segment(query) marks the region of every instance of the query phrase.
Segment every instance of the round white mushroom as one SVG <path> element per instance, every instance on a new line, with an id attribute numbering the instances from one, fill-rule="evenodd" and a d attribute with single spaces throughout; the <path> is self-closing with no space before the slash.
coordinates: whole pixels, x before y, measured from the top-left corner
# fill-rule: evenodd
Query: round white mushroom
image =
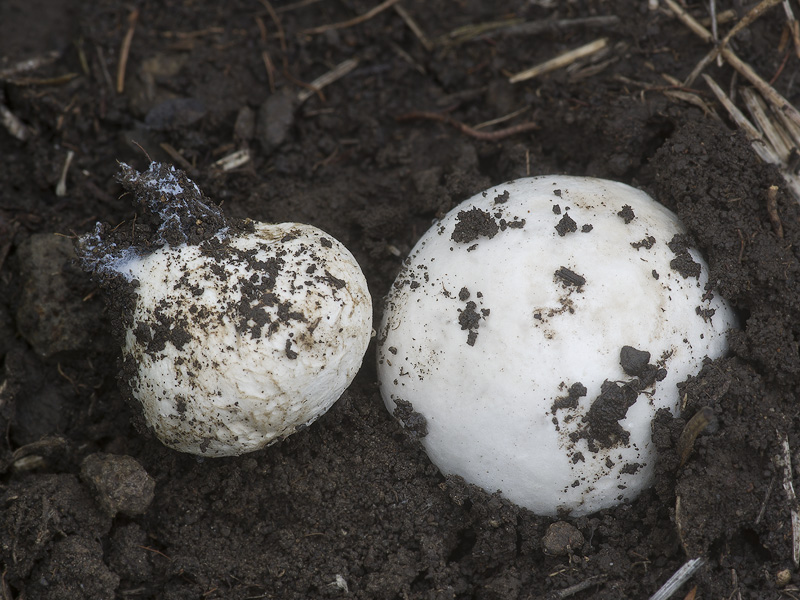
<path id="1" fill-rule="evenodd" d="M 180 171 L 155 163 L 142 175 L 123 165 L 122 180 L 159 224 L 151 248 L 121 245 L 102 227 L 78 243 L 83 257 L 109 287 L 122 326 L 123 378 L 127 392 L 142 406 L 145 419 L 162 443 L 179 451 L 206 456 L 237 455 L 264 447 L 313 422 L 330 408 L 356 375 L 371 337 L 371 301 L 365 278 L 352 254 L 339 242 L 316 227 L 295 223 L 270 224 L 247 222 L 230 224 L 216 207 L 204 200 L 196 186 Z"/>
<path id="2" fill-rule="evenodd" d="M 652 483 L 655 463 L 650 421 L 660 408 L 679 413 L 678 384 L 699 370 L 705 357 L 717 358 L 727 352 L 726 331 L 737 323 L 728 304 L 710 289 L 707 266 L 698 252 L 688 246 L 684 228 L 674 214 L 642 192 L 621 183 L 588 178 L 549 176 L 521 179 L 491 188 L 462 203 L 438 222 L 417 243 L 386 300 L 378 342 L 378 372 L 381 392 L 387 408 L 420 439 L 433 463 L 445 474 L 454 474 L 491 492 L 497 492 L 540 515 L 584 515 L 632 499 Z"/>

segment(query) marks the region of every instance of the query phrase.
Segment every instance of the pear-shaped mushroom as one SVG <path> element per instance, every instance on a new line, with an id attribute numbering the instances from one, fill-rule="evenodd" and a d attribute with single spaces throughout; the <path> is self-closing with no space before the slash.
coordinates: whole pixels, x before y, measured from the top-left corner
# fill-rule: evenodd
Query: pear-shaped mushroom
<path id="1" fill-rule="evenodd" d="M 236 455 L 256 450 L 287 436 L 326 412 L 356 376 L 371 336 L 371 301 L 365 278 L 352 254 L 332 236 L 312 226 L 295 223 L 229 222 L 183 173 L 164 164 L 152 163 L 148 172 L 139 173 L 124 165 L 120 181 L 133 194 L 145 218 L 135 239 L 128 239 L 127 227 L 112 231 L 102 226 L 79 240 L 78 249 L 87 267 L 94 270 L 108 290 L 112 317 L 121 331 L 124 388 L 142 407 L 145 419 L 162 443 L 177 450 L 205 456 Z"/>

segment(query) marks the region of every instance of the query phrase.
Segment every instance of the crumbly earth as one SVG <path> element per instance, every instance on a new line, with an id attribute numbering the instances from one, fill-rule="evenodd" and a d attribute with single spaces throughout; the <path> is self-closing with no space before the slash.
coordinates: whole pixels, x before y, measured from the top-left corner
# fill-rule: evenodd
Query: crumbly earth
<path id="1" fill-rule="evenodd" d="M 797 389 L 800 378 L 800 212 L 775 168 L 764 166 L 726 118 L 716 119 L 679 95 L 661 75 L 684 79 L 710 48 L 664 11 L 648 11 L 645 0 L 495 3 L 484 0 L 448 4 L 406 0 L 399 4 L 428 37 L 429 51 L 394 7 L 350 27 L 312 31 L 368 12 L 378 2 L 184 2 L 139 4 L 122 91 L 117 92 L 118 65 L 133 6 L 121 0 L 0 2 L 0 102 L 27 126 L 26 142 L 0 126 L 0 450 L 0 598 L 396 598 L 431 599 L 648 598 L 691 556 L 708 560 L 674 597 L 686 597 L 696 585 L 698 598 L 791 598 L 800 595 L 792 557 L 791 504 L 786 494 L 784 446 L 794 466 L 800 465 Z M 116 386 L 119 353 L 98 289 L 71 259 L 61 236 L 89 231 L 98 220 L 134 230 L 138 218 L 114 177 L 120 160 L 142 171 L 150 160 L 176 162 L 233 218 L 312 223 L 343 242 L 362 264 L 374 299 L 386 294 L 405 256 L 434 218 L 489 185 L 529 174 L 564 173 L 612 178 L 641 187 L 680 215 L 707 260 L 717 290 L 740 311 L 745 328 L 732 338 L 732 356 L 710 363 L 683 386 L 684 416 L 658 415 L 653 428 L 661 453 L 657 485 L 630 505 L 569 521 L 569 539 L 561 544 L 547 533 L 554 522 L 437 474 L 414 439 L 383 408 L 370 360 L 337 405 L 312 426 L 263 451 L 239 458 L 203 460 L 171 451 L 132 426 L 135 415 Z M 799 105 L 798 62 L 790 38 L 780 41 L 785 15 L 778 6 L 735 38 L 736 52 L 795 105 Z M 100 483 L 81 476 L 82 460 L 97 453 L 131 456 L 155 482 L 155 497 L 143 514 L 109 516 L 96 493 Z M 442 121 L 395 119 L 411 111 L 439 111 L 473 126 L 523 109 L 527 111 L 484 132 L 535 120 L 539 130 L 483 140 Z M 602 37 L 608 37 L 605 56 L 512 85 L 507 76 Z M 447 35 L 457 28 L 512 18 L 568 20 L 526 35 L 486 31 L 467 41 Z M 350 58 L 359 62 L 347 75 L 314 94 L 304 85 Z M 213 167 L 214 161 L 246 147 L 252 160 L 230 172 Z M 8 75 L 7 66 L 55 51 L 56 58 L 32 71 Z M 732 70 L 713 61 L 705 70 L 726 90 L 731 88 Z M 74 152 L 63 196 L 54 193 L 69 150 Z M 701 79 L 691 87 L 722 115 Z M 733 0 L 720 0 L 716 11 L 736 9 Z M 687 5 L 701 19 L 705 2 Z M 773 184 L 777 211 L 768 210 Z M 126 474 L 110 470 L 116 486 Z"/>

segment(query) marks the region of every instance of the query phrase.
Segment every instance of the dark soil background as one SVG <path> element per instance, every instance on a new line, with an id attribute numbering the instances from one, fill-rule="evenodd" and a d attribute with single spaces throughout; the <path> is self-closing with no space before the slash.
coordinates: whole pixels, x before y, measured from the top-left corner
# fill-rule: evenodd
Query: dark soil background
<path id="1" fill-rule="evenodd" d="M 425 32 L 428 47 L 393 7 L 349 27 L 314 33 L 306 30 L 362 16 L 378 4 L 367 0 L 284 2 L 186 0 L 165 2 L 3 0 L 0 4 L 0 101 L 27 127 L 24 142 L 0 129 L 0 599 L 426 598 L 430 599 L 648 598 L 691 557 L 707 561 L 675 598 L 800 598 L 800 579 L 792 558 L 792 500 L 785 490 L 784 450 L 800 466 L 798 387 L 800 380 L 800 213 L 777 170 L 763 165 L 731 123 L 669 93 L 676 89 L 663 75 L 684 79 L 710 48 L 665 9 L 649 10 L 645 1 L 408 1 L 397 4 Z M 581 519 L 553 522 L 440 475 L 384 408 L 377 390 L 373 347 L 356 381 L 326 416 L 282 443 L 240 458 L 205 460 L 171 451 L 132 425 L 134 412 L 117 389 L 117 349 L 97 286 L 74 264 L 71 238 L 102 221 L 128 227 L 136 217 L 114 178 L 119 160 L 144 170 L 149 162 L 144 153 L 186 169 L 202 190 L 234 217 L 312 223 L 345 242 L 363 266 L 380 316 L 380 304 L 406 254 L 435 217 L 485 187 L 528 174 L 567 173 L 611 178 L 644 188 L 680 215 L 708 259 L 717 290 L 740 310 L 744 329 L 732 336 L 732 355 L 709 364 L 682 388 L 685 411 L 677 420 L 663 413 L 653 426 L 662 455 L 657 486 L 631 504 Z M 784 32 L 785 14 L 779 5 L 735 38 L 736 52 L 795 105 L 800 104 L 799 62 Z M 472 126 L 525 108 L 523 113 L 483 132 L 534 121 L 539 130 L 481 140 L 445 122 L 396 119 L 409 111 L 436 111 Z M 541 77 L 511 85 L 507 76 L 602 37 L 609 38 L 605 52 Z M 448 35 L 460 27 L 507 20 L 568 20 L 524 35 L 496 29 L 466 40 Z M 308 83 L 349 58 L 359 62 L 348 75 L 301 100 Z M 138 10 L 121 94 L 115 89 L 121 50 L 134 10 Z M 679 443 L 687 420 L 704 408 L 710 421 L 693 444 Z M 252 160 L 228 172 L 212 165 L 221 157 L 248 148 Z M 705 69 L 727 90 L 741 84 L 727 65 Z M 26 58 L 51 56 L 49 62 L 27 71 L 6 70 Z M 767 209 L 769 187 L 775 185 L 782 235 Z M 63 196 L 55 193 L 68 152 L 74 152 Z M 690 91 L 716 107 L 701 78 Z M 706 3 L 691 1 L 688 9 L 702 19 Z M 718 0 L 719 12 L 741 4 Z"/>

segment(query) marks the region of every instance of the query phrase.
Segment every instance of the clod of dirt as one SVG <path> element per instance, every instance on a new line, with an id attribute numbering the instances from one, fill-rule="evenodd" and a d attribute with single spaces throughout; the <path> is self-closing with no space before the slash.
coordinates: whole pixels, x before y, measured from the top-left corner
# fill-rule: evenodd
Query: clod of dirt
<path id="1" fill-rule="evenodd" d="M 424 416 L 414 411 L 412 404 L 401 399 L 397 399 L 396 404 L 396 408 L 393 415 L 398 421 L 402 422 L 409 436 L 414 439 L 418 439 L 427 435 L 427 424 Z"/>
<path id="2" fill-rule="evenodd" d="M 620 363 L 623 369 L 628 375 L 639 376 L 650 361 L 650 353 L 646 351 L 636 349 L 630 346 L 623 346 L 620 352 Z"/>
<path id="3" fill-rule="evenodd" d="M 544 553 L 551 556 L 565 556 L 578 550 L 582 547 L 584 540 L 582 533 L 572 524 L 562 521 L 557 521 L 549 526 L 546 533 L 542 539 L 542 545 Z"/>
<path id="4" fill-rule="evenodd" d="M 34 573 L 34 583 L 31 587 L 30 597 L 45 600 L 61 600 L 65 598 L 113 598 L 120 582 L 119 576 L 109 570 L 103 559 L 103 548 L 99 541 L 77 535 L 73 535 L 55 542 L 52 551 L 44 562 L 38 566 Z"/>
<path id="5" fill-rule="evenodd" d="M 460 211 L 457 216 L 457 221 L 451 234 L 451 239 L 456 242 L 461 243 L 471 242 L 481 237 L 492 238 L 496 235 L 500 228 L 490 213 L 484 210 L 473 208 L 469 210 Z"/>
<path id="6" fill-rule="evenodd" d="M 569 233 L 577 232 L 577 225 L 575 221 L 571 218 L 569 214 L 564 214 L 564 215 L 555 227 L 556 231 L 558 232 L 559 236 L 563 237 Z M 554 214 L 560 214 L 560 208 L 557 213 L 554 209 Z"/>
<path id="7" fill-rule="evenodd" d="M 88 455 L 83 461 L 81 467 L 81 477 L 93 490 L 98 501 L 105 511 L 113 518 L 118 512 L 131 517 L 144 513 L 154 498 L 155 482 L 135 459 L 129 456 L 111 455 L 100 453 Z"/>
<path id="8" fill-rule="evenodd" d="M 72 535 L 93 539 L 101 537 L 108 533 L 111 526 L 111 518 L 100 510 L 87 489 L 81 485 L 76 476 L 70 475 L 34 474 L 19 482 L 9 485 L 0 498 L 3 510 L 0 514 L 0 549 L 3 561 L 8 565 L 7 580 L 13 582 L 18 579 L 28 577 L 35 566 L 51 552 L 50 545 L 62 537 Z"/>
<path id="9" fill-rule="evenodd" d="M 296 103 L 294 97 L 287 93 L 279 92 L 269 96 L 259 109 L 256 126 L 256 134 L 265 152 L 272 152 L 285 142 L 294 123 Z"/>

